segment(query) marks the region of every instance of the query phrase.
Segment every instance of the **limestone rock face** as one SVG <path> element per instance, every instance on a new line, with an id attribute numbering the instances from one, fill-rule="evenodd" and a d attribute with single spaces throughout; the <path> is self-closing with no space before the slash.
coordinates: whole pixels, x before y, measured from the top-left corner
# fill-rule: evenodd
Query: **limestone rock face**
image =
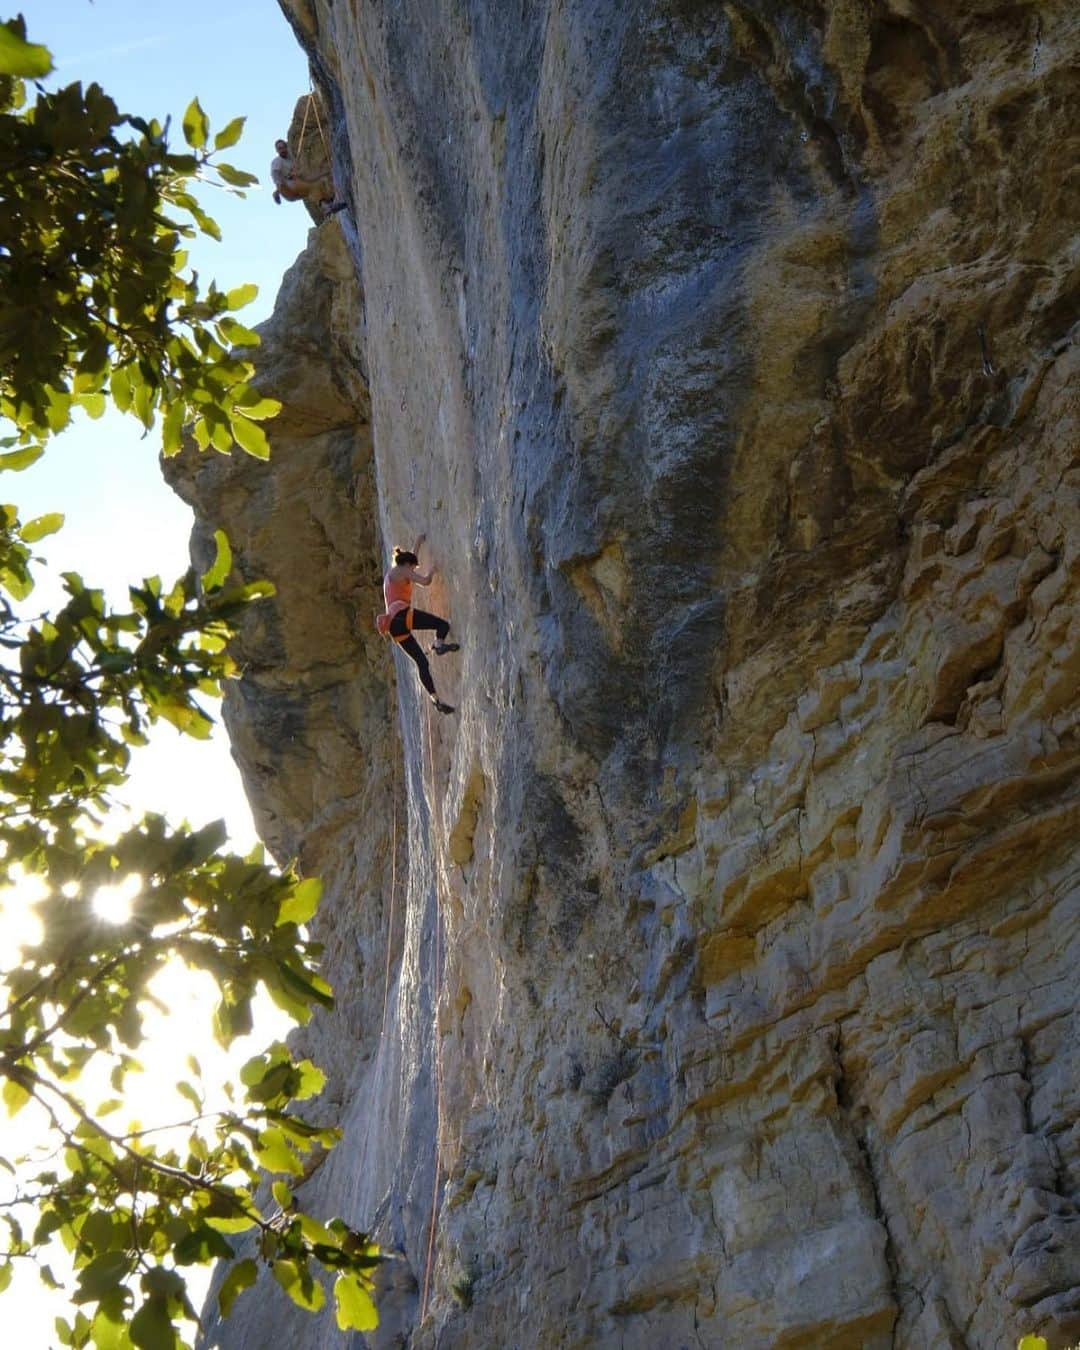
<path id="1" fill-rule="evenodd" d="M 264 386 L 285 402 L 270 467 L 215 459 L 176 470 L 206 524 L 228 528 L 243 569 L 279 585 L 242 637 L 246 674 L 226 703 L 237 756 L 268 842 L 327 881 L 319 927 L 339 1008 L 303 1035 L 332 1073 L 325 1106 L 346 1137 L 300 1190 L 306 1207 L 340 1213 L 390 1248 L 377 1347 L 999 1347 L 1038 1329 L 1057 1347 L 1080 1338 L 1080 1086 L 1076 995 L 1080 924 L 1080 543 L 1075 126 L 1080 15 L 1068 1 L 856 4 L 790 0 L 285 1 L 329 111 L 336 174 L 353 207 L 317 230 L 287 280 L 258 357 Z M 462 653 L 433 661 L 449 719 L 428 710 L 412 669 L 371 628 L 388 547 L 427 532 L 438 574 L 422 605 L 452 618 Z M 328 1316 L 305 1318 L 266 1280 L 207 1339 L 229 1350 L 353 1345 Z"/>

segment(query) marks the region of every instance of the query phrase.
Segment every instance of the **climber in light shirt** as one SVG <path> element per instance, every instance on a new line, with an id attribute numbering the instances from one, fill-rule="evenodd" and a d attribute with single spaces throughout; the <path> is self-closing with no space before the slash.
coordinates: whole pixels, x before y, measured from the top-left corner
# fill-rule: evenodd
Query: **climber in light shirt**
<path id="1" fill-rule="evenodd" d="M 443 714 L 453 713 L 454 708 L 440 700 L 437 694 L 427 658 L 413 635 L 413 630 L 434 630 L 437 638 L 431 649 L 438 656 L 459 650 L 459 644 L 445 641 L 451 628 L 448 620 L 412 607 L 413 585 L 428 586 L 436 572 L 433 567 L 426 573 L 419 571 L 419 551 L 426 536 L 420 535 L 411 551 L 396 546 L 393 552 L 393 564 L 385 574 L 383 583 L 385 612 L 376 617 L 376 625 L 380 633 L 391 638 L 416 664 L 420 680 L 436 709 Z"/>
<path id="2" fill-rule="evenodd" d="M 293 160 L 286 140 L 279 139 L 275 142 L 276 156 L 271 163 L 270 174 L 275 187 L 273 195 L 275 203 L 279 204 L 283 200 L 291 202 L 301 200 L 311 203 L 325 217 L 346 208 L 347 202 L 334 200 L 332 192 L 328 192 L 326 176 L 308 180 L 296 174 Z"/>

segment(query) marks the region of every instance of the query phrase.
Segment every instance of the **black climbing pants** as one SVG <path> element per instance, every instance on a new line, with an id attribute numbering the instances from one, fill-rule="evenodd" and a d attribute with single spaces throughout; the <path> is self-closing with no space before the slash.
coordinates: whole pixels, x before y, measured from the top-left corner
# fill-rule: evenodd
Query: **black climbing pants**
<path id="1" fill-rule="evenodd" d="M 400 640 L 397 645 L 416 663 L 420 680 L 426 691 L 433 697 L 437 696 L 427 657 L 410 631 L 406 611 L 402 610 L 392 618 L 389 630 L 390 636 Z M 437 642 L 444 640 L 450 629 L 449 621 L 419 609 L 412 609 L 412 630 L 435 630 Z"/>

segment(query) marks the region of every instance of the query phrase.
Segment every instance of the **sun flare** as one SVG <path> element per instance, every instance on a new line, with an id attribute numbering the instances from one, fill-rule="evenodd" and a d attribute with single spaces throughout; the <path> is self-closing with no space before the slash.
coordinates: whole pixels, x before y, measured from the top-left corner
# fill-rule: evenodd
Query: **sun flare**
<path id="1" fill-rule="evenodd" d="M 132 873 L 114 885 L 100 887 L 93 896 L 92 905 L 95 914 L 105 922 L 116 924 L 121 924 L 130 919 L 134 902 L 143 888 L 143 878 L 138 874 Z"/>

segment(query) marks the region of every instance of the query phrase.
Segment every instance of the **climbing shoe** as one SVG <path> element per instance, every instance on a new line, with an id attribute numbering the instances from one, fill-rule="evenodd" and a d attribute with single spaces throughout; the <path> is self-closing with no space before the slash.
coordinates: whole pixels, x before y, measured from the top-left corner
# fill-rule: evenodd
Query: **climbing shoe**
<path id="1" fill-rule="evenodd" d="M 445 714 L 449 714 L 455 711 L 454 707 L 443 702 L 436 697 L 432 697 L 432 702 L 438 712 Z"/>
<path id="2" fill-rule="evenodd" d="M 432 652 L 437 655 L 441 655 L 451 653 L 460 650 L 460 645 L 455 642 L 437 641 L 432 648 Z"/>

